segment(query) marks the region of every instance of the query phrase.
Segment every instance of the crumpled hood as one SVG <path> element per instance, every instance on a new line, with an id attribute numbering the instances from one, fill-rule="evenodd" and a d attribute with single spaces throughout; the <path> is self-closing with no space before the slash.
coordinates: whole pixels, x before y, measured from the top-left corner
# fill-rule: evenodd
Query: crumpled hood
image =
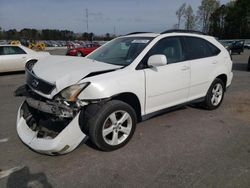
<path id="1" fill-rule="evenodd" d="M 52 83 L 56 85 L 57 91 L 59 91 L 63 89 L 68 86 L 72 85 L 76 83 L 92 72 L 96 72 L 117 69 L 122 67 L 120 66 L 114 65 L 100 62 L 85 58 L 81 57 L 56 56 L 49 56 L 38 61 L 33 68 L 33 72 L 34 72 L 36 76 L 48 82 Z"/>

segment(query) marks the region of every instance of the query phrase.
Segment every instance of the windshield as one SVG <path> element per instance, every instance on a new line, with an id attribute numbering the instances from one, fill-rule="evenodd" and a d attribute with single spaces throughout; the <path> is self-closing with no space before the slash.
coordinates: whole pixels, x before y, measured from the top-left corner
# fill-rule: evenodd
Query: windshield
<path id="1" fill-rule="evenodd" d="M 142 51 L 149 43 L 153 38 L 151 37 L 125 37 L 123 38 L 118 38 L 99 48 L 95 51 L 89 55 L 88 54 L 87 58 L 102 62 L 108 63 L 110 64 L 126 66 L 132 63 L 133 61 Z"/>

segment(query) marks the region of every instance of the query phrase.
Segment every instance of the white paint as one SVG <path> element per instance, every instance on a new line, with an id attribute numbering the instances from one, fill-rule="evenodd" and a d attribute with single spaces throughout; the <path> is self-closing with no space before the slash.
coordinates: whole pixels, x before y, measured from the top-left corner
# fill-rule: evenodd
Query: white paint
<path id="1" fill-rule="evenodd" d="M 40 59 L 47 56 L 49 56 L 51 55 L 47 52 L 37 52 L 26 47 L 21 45 L 14 45 L 17 47 L 24 51 L 24 53 L 20 54 L 15 54 L 1 55 L 0 58 L 0 72 L 4 72 L 19 71 L 24 70 L 25 66 L 25 65 L 29 60 L 36 59 Z M 13 45 L 0 45 L 0 47 L 12 47 Z"/>
<path id="2" fill-rule="evenodd" d="M 24 168 L 24 165 L 20 165 L 22 166 L 18 166 L 7 170 L 1 171 L 0 172 L 0 179 L 3 178 L 4 178 L 10 175 L 15 172 L 20 170 L 20 169 Z"/>
<path id="3" fill-rule="evenodd" d="M 6 142 L 10 139 L 8 138 L 3 138 L 5 139 L 0 139 L 0 143 Z"/>

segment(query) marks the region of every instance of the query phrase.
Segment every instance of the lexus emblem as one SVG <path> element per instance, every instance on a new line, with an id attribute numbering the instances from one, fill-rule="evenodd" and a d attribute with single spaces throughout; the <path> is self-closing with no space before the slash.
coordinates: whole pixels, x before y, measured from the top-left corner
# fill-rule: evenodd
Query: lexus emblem
<path id="1" fill-rule="evenodd" d="M 33 79 L 31 85 L 35 88 L 38 86 L 39 82 L 38 81 L 34 79 L 34 81 Z"/>

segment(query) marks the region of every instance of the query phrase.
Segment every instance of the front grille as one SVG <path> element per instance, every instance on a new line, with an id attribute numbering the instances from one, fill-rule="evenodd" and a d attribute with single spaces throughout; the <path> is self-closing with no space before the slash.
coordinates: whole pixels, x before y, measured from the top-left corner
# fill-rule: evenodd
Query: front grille
<path id="1" fill-rule="evenodd" d="M 27 85 L 35 90 L 39 91 L 45 94 L 49 94 L 54 90 L 55 86 L 55 85 L 39 78 L 31 71 L 33 70 L 29 70 L 27 67 L 26 70 L 26 79 Z"/>

